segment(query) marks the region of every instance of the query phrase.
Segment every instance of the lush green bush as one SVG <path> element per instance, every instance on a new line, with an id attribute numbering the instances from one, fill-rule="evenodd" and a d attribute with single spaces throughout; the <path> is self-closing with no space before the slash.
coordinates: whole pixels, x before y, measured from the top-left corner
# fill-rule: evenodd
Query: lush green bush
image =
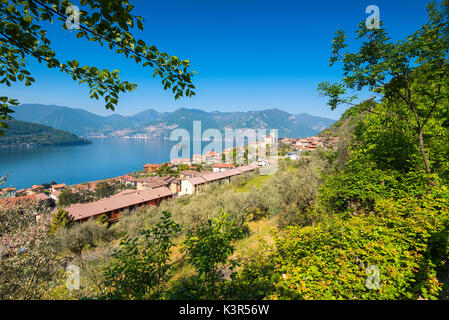
<path id="1" fill-rule="evenodd" d="M 232 287 L 248 292 L 249 296 L 242 298 L 261 298 L 260 289 L 266 290 L 263 297 L 273 299 L 415 299 L 419 298 L 436 299 L 440 293 L 441 285 L 437 278 L 437 273 L 447 255 L 449 228 L 449 195 L 446 189 L 418 198 L 389 199 L 379 201 L 374 208 L 375 213 L 349 217 L 345 219 L 336 217 L 313 228 L 291 227 L 283 233 L 277 236 L 275 248 L 269 256 L 245 263 L 236 275 Z M 371 273 L 376 270 L 380 271 L 378 275 Z M 379 280 L 377 287 L 376 280 L 377 275 Z"/>
<path id="2" fill-rule="evenodd" d="M 161 298 L 173 267 L 170 261 L 170 251 L 173 245 L 172 241 L 180 230 L 180 226 L 173 221 L 170 214 L 164 211 L 162 214 L 162 219 L 150 229 L 143 231 L 140 236 L 135 238 L 125 237 L 120 241 L 120 249 L 112 255 L 112 260 L 105 270 L 105 284 L 108 298 L 121 299 L 152 299 Z"/>
<path id="3" fill-rule="evenodd" d="M 95 220 L 91 219 L 86 222 L 74 224 L 73 226 L 59 229 L 56 233 L 56 239 L 59 245 L 60 251 L 68 250 L 75 255 L 80 256 L 85 248 L 94 247 L 104 242 L 108 241 L 114 237 L 114 231 L 110 229 L 104 224 L 100 225 Z"/>
<path id="4" fill-rule="evenodd" d="M 182 243 L 182 251 L 186 254 L 187 260 L 195 269 L 197 274 L 174 282 L 168 296 L 173 299 L 217 299 L 221 298 L 219 289 L 225 281 L 222 277 L 233 268 L 233 262 L 228 260 L 235 250 L 234 242 L 241 239 L 249 232 L 245 226 L 239 225 L 233 220 L 229 214 L 221 211 L 216 217 L 188 231 L 185 239 Z"/>

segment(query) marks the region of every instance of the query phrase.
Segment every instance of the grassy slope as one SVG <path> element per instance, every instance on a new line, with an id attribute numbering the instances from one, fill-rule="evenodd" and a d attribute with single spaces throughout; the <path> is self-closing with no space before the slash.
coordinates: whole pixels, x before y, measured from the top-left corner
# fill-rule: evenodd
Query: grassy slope
<path id="1" fill-rule="evenodd" d="M 235 252 L 229 259 L 235 258 L 248 250 L 253 250 L 260 246 L 261 241 L 272 245 L 274 239 L 273 239 L 272 235 L 277 228 L 278 219 L 276 216 L 269 218 L 263 219 L 256 221 L 252 221 L 248 222 L 248 225 L 250 232 L 249 236 L 235 243 Z M 186 263 L 184 256 L 180 251 L 180 244 L 183 239 L 178 239 L 178 243 L 173 250 L 172 261 L 174 261 L 177 266 L 172 281 L 195 274 L 194 270 L 190 264 Z M 220 188 L 232 188 L 238 193 L 249 192 L 251 184 L 259 188 L 265 183 L 273 177 L 271 176 L 256 176 L 241 186 L 237 186 L 230 184 L 222 186 Z M 287 167 L 290 172 L 298 170 L 292 167 Z M 196 201 L 195 197 L 192 201 Z"/>

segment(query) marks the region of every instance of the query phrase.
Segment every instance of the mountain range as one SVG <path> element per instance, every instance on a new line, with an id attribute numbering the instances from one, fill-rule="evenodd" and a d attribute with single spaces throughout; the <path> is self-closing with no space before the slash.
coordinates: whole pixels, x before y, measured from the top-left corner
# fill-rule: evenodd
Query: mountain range
<path id="1" fill-rule="evenodd" d="M 241 129 L 249 128 L 258 129 L 278 129 L 279 137 L 289 137 L 294 138 L 299 137 L 312 136 L 331 125 L 335 120 L 310 115 L 303 113 L 295 115 L 278 109 L 271 109 L 259 111 L 235 112 L 221 112 L 217 111 L 209 112 L 197 109 L 181 108 L 173 112 L 161 112 L 151 109 L 146 110 L 131 116 L 125 116 L 117 114 L 106 116 L 97 115 L 85 110 L 53 105 L 29 104 L 24 104 L 13 108 L 14 112 L 12 116 L 17 120 L 33 122 L 68 131 L 74 134 L 85 137 L 104 136 L 126 136 L 131 137 L 144 135 L 149 138 L 168 138 L 173 129 L 182 128 L 191 132 L 194 120 L 201 121 L 202 130 L 213 128 L 221 130 L 226 128 Z"/>

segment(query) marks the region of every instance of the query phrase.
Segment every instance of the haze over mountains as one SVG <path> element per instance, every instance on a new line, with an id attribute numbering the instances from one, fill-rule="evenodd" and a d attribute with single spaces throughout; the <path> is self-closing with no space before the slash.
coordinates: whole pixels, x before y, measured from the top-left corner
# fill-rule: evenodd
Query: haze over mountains
<path id="1" fill-rule="evenodd" d="M 16 112 L 12 115 L 16 120 L 27 121 L 45 125 L 58 129 L 62 129 L 83 137 L 104 136 L 128 136 L 145 135 L 149 138 L 166 138 L 170 136 L 171 131 L 177 128 L 183 128 L 191 132 L 194 119 L 201 121 L 202 130 L 210 128 L 222 129 L 229 128 L 279 129 L 279 137 L 299 137 L 312 136 L 331 125 L 335 120 L 309 115 L 304 113 L 295 115 L 278 109 L 272 109 L 260 111 L 234 112 L 208 112 L 197 109 L 190 109 L 182 108 L 172 112 L 161 112 L 151 109 L 146 110 L 131 116 L 124 116 L 117 114 L 106 116 L 97 115 L 85 110 L 53 105 L 29 104 L 25 104 L 12 108 Z"/>

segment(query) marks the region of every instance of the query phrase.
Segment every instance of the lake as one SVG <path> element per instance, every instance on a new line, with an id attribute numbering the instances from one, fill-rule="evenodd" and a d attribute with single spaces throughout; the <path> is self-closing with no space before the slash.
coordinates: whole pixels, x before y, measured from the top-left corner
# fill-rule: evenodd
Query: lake
<path id="1" fill-rule="evenodd" d="M 1 151 L 0 156 L 0 177 L 8 173 L 8 179 L 3 187 L 12 185 L 18 189 L 27 188 L 34 184 L 40 184 L 54 181 L 68 185 L 119 176 L 133 171 L 142 170 L 145 163 L 162 163 L 170 160 L 170 150 L 175 143 L 168 140 L 143 140 L 106 138 L 108 139 L 90 139 L 94 142 L 89 145 L 58 147 L 45 147 L 41 148 Z"/>

